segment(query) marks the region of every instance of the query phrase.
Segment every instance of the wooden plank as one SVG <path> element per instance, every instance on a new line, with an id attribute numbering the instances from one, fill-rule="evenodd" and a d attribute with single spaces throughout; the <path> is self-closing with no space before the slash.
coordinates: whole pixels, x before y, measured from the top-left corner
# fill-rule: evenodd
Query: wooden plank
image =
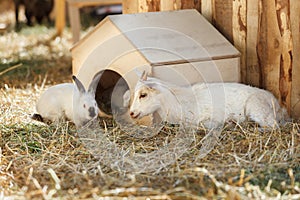
<path id="1" fill-rule="evenodd" d="M 261 82 L 263 87 L 269 90 L 274 93 L 276 97 L 280 100 L 281 104 L 290 110 L 291 77 L 291 44 L 290 26 L 288 5 L 289 0 L 278 1 L 277 4 L 272 0 L 260 0 L 260 17 L 258 33 L 258 54 L 259 64 L 262 70 L 262 78 Z"/>
<path id="2" fill-rule="evenodd" d="M 151 12 L 160 11 L 161 9 L 160 5 L 160 0 L 138 0 L 139 3 L 138 12 Z"/>
<path id="3" fill-rule="evenodd" d="M 247 15 L 246 17 L 247 11 L 247 0 L 240 0 L 238 1 L 233 1 L 232 21 L 233 35 L 233 42 L 235 47 L 240 51 L 241 55 L 241 72 L 242 82 L 246 83 L 247 70 L 246 61 L 246 56 L 247 52 L 246 47 L 247 27 L 247 20 L 246 22 Z"/>
<path id="4" fill-rule="evenodd" d="M 260 79 L 261 75 L 260 68 L 258 65 L 257 53 L 256 49 L 257 45 L 257 41 L 258 35 L 257 36 L 258 28 L 258 4 L 259 4 L 258 0 L 247 0 L 247 34 L 246 41 L 247 55 L 246 57 L 247 61 L 246 66 L 247 70 L 246 75 L 246 83 L 257 87 L 261 87 L 260 84 Z"/>
<path id="5" fill-rule="evenodd" d="M 232 4 L 233 4 L 232 0 L 214 0 L 213 15 L 213 20 L 212 18 L 213 23 L 218 30 L 231 42 L 233 43 L 233 40 L 232 35 L 233 37 L 232 30 Z"/>
<path id="6" fill-rule="evenodd" d="M 201 1 L 199 0 L 191 1 L 193 0 L 181 0 L 181 5 L 180 9 L 195 9 L 199 11 L 200 13 L 201 9 Z"/>
<path id="7" fill-rule="evenodd" d="M 258 36 L 258 40 L 257 49 L 259 66 L 260 66 L 262 74 L 262 78 L 260 84 L 264 88 L 269 90 L 274 93 L 274 94 L 278 99 L 279 97 L 278 83 L 279 79 L 279 61 L 278 57 L 280 56 L 280 35 L 278 27 L 277 19 L 276 15 L 275 2 L 268 0 L 259 0 L 259 17 Z"/>
<path id="8" fill-rule="evenodd" d="M 194 83 L 203 82 L 207 83 L 210 82 L 240 82 L 240 73 L 238 65 L 239 65 L 239 58 L 227 58 L 229 59 L 224 59 L 211 61 L 207 61 L 195 62 L 176 64 L 157 66 L 153 67 L 153 75 L 163 80 L 179 85 L 196 84 Z"/>
<path id="9" fill-rule="evenodd" d="M 163 3 L 164 1 L 161 2 L 160 0 L 123 0 L 123 14 L 137 13 L 146 12 L 151 12 L 160 11 L 161 9 L 161 3 L 163 7 L 164 6 L 168 7 L 169 5 L 170 2 L 168 1 L 169 3 Z M 164 7 L 163 9 L 165 9 Z"/>
<path id="10" fill-rule="evenodd" d="M 161 4 L 160 7 L 161 9 L 159 10 L 164 11 L 170 11 L 175 9 L 174 6 L 176 2 L 170 1 L 165 1 L 163 0 L 159 3 Z"/>
<path id="11" fill-rule="evenodd" d="M 90 6 L 105 5 L 122 4 L 122 0 L 68 0 L 69 4 L 73 4 L 71 5 L 81 8 L 79 7 Z"/>
<path id="12" fill-rule="evenodd" d="M 171 63 L 180 60 L 187 60 L 191 61 L 200 60 L 209 60 L 213 58 L 235 57 L 239 57 L 239 52 L 201 15 L 197 11 L 191 10 L 182 10 L 174 12 L 148 13 L 140 14 L 139 16 L 135 15 L 109 16 L 113 22 L 140 51 L 151 64 Z M 129 20 L 132 23 L 128 23 Z"/>
<path id="13" fill-rule="evenodd" d="M 213 9 L 212 11 L 213 5 L 213 0 L 203 0 L 201 3 L 201 12 L 204 17 L 210 22 L 212 23 L 212 17 L 213 15 L 212 16 Z"/>
<path id="14" fill-rule="evenodd" d="M 127 14 L 136 13 L 138 12 L 138 1 L 136 0 L 123 0 L 122 3 L 122 10 L 123 14 Z"/>
<path id="15" fill-rule="evenodd" d="M 80 17 L 79 8 L 75 6 L 69 5 L 68 7 L 69 13 L 69 17 L 71 28 L 72 33 L 73 37 L 73 43 L 75 43 L 79 41 L 80 37 L 80 32 L 81 28 Z"/>
<path id="16" fill-rule="evenodd" d="M 290 1 L 290 10 L 291 26 L 292 38 L 293 50 L 292 57 L 293 55 L 292 68 L 292 85 L 291 104 L 292 111 L 291 113 L 292 117 L 299 119 L 300 117 L 300 75 L 299 77 L 300 71 L 300 19 L 300 1 L 296 1 L 294 0 Z"/>
<path id="17" fill-rule="evenodd" d="M 276 6 L 277 8 L 277 18 L 280 32 L 281 36 L 281 46 L 280 64 L 279 87 L 281 101 L 284 106 L 290 111 L 291 107 L 291 101 L 292 79 L 292 42 L 291 27 L 290 8 L 289 6 L 290 0 L 280 0 L 282 1 L 278 1 Z"/>
<path id="18" fill-rule="evenodd" d="M 102 45 L 107 41 L 113 40 L 110 38 L 116 38 L 120 35 L 120 31 L 113 25 L 109 19 L 110 18 L 106 18 L 100 22 L 93 30 L 88 33 L 76 44 L 71 48 L 72 58 L 73 74 L 77 74 L 84 63 L 83 63 L 90 55 L 95 48 Z M 105 57 L 101 59 L 101 64 L 102 64 L 106 62 L 111 62 L 111 60 L 107 60 L 109 56 L 105 56 Z M 112 51 L 106 51 L 107 55 L 111 55 L 109 54 L 114 52 Z M 92 61 L 99 65 L 99 63 L 96 59 Z M 102 55 L 100 54 L 99 53 L 98 58 Z"/>
<path id="19" fill-rule="evenodd" d="M 56 19 L 55 20 L 55 24 L 57 35 L 61 36 L 64 28 L 65 26 L 65 4 L 66 4 L 65 0 L 55 0 L 55 15 Z"/>
<path id="20" fill-rule="evenodd" d="M 186 0 L 171 0 L 173 1 L 165 0 L 123 0 L 123 13 L 132 13 L 147 12 L 166 11 L 182 9 L 196 9 L 201 12 L 201 2 L 200 0 L 196 1 Z"/>
<path id="21" fill-rule="evenodd" d="M 174 2 L 174 10 L 177 10 L 181 9 L 181 0 L 176 0 L 172 1 Z"/>

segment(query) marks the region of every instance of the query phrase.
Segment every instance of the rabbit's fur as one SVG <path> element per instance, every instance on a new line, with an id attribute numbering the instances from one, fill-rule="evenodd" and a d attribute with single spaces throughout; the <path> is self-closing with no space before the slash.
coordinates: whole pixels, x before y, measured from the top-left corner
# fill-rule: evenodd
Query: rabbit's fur
<path id="1" fill-rule="evenodd" d="M 33 119 L 46 122 L 46 121 L 50 121 L 56 123 L 62 120 L 66 119 L 74 122 L 77 127 L 80 127 L 84 125 L 93 118 L 97 117 L 99 110 L 97 103 L 95 99 L 95 93 L 101 74 L 96 74 L 89 86 L 88 90 L 86 90 L 80 80 L 75 77 L 77 76 L 72 76 L 75 84 L 71 83 L 65 83 L 56 85 L 49 88 L 42 94 L 38 101 L 36 105 L 36 109 L 38 113 L 33 115 Z"/>

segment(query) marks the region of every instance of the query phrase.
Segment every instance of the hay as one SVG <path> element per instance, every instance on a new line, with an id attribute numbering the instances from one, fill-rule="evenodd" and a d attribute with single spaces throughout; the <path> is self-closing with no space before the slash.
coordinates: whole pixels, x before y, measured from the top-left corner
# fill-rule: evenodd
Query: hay
<path id="1" fill-rule="evenodd" d="M 102 159 L 92 152 L 83 141 L 73 124 L 67 123 L 62 123 L 56 126 L 47 126 L 31 120 L 29 116 L 34 110 L 34 102 L 43 90 L 36 86 L 25 89 L 1 88 L 1 128 L 0 156 L 1 165 L 0 170 L 2 195 L 15 197 L 52 199 L 57 198 L 85 199 L 89 198 L 106 197 L 114 199 L 131 196 L 137 199 L 143 199 L 147 197 L 154 199 L 176 199 L 187 198 L 192 199 L 233 197 L 242 199 L 250 197 L 257 198 L 282 196 L 280 197 L 294 199 L 299 198 L 299 178 L 300 174 L 299 163 L 299 145 L 300 139 L 299 126 L 296 122 L 288 124 L 280 130 L 262 133 L 258 131 L 254 124 L 248 123 L 223 130 L 217 145 L 207 156 L 197 159 L 201 145 L 201 141 L 205 135 L 205 130 L 199 130 L 194 134 L 190 149 L 164 167 L 159 168 L 155 171 L 140 173 L 136 171 L 130 172 L 111 167 L 110 160 Z M 158 134 L 146 139 L 131 136 L 135 133 L 133 129 L 125 131 L 110 119 L 99 119 L 105 133 L 105 138 L 116 145 L 125 152 L 129 152 L 133 155 L 137 153 L 151 153 L 171 142 L 179 133 L 179 128 L 166 124 Z M 109 148 L 105 146 L 98 149 L 107 148 Z"/>
<path id="2" fill-rule="evenodd" d="M 249 122 L 241 124 L 227 124 L 222 131 L 214 147 L 207 146 L 207 154 L 199 157 L 199 152 L 203 147 L 203 138 L 207 135 L 207 131 L 201 128 L 193 132 L 186 131 L 186 140 L 177 140 L 184 132 L 177 126 L 166 124 L 155 134 L 143 135 L 133 126 L 127 127 L 121 126 L 111 119 L 99 118 L 96 125 L 102 129 L 101 140 L 94 140 L 92 149 L 85 141 L 92 136 L 76 130 L 73 124 L 67 122 L 49 126 L 31 120 L 30 116 L 34 111 L 35 102 L 41 93 L 52 84 L 65 80 L 69 80 L 70 71 L 64 71 L 65 63 L 70 63 L 70 55 L 63 55 L 56 57 L 59 51 L 51 51 L 54 56 L 50 55 L 43 57 L 43 65 L 51 65 L 48 69 L 39 73 L 32 73 L 37 66 L 31 63 L 26 64 L 33 69 L 29 70 L 31 77 L 17 82 L 16 78 L 25 74 L 13 74 L 14 70 L 4 74 L 1 78 L 0 99 L 1 104 L 0 117 L 0 198 L 33 199 L 120 199 L 126 197 L 133 199 L 265 199 L 271 198 L 292 199 L 299 199 L 300 171 L 300 136 L 298 123 L 289 123 L 280 129 L 266 132 L 259 132 L 255 124 Z M 105 156 L 103 152 L 111 148 L 114 157 Z M 150 162 L 156 157 L 170 162 Z M 130 158 L 139 165 L 134 166 L 125 161 Z M 2 66 L 12 66 L 17 60 L 4 64 L 2 59 Z M 188 146 L 184 145 L 177 149 L 175 144 L 183 144 L 179 141 L 187 142 Z M 129 169 L 140 169 L 144 164 L 147 170 L 142 171 Z M 67 73 L 60 73 L 50 74 L 57 69 Z M 53 67 L 49 60 L 50 56 L 57 68 Z M 154 154 L 161 149 L 165 149 L 159 154 Z M 147 155 L 140 158 L 136 155 Z M 51 45 L 51 42 L 43 45 Z"/>

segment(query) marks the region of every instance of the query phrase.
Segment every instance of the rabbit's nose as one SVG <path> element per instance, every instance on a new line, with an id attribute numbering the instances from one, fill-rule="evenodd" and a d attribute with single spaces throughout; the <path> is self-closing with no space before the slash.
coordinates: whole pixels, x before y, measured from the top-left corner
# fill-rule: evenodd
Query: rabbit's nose
<path id="1" fill-rule="evenodd" d="M 89 113 L 90 118 L 91 117 L 95 117 L 96 115 L 95 108 L 93 107 L 91 107 L 88 109 Z"/>

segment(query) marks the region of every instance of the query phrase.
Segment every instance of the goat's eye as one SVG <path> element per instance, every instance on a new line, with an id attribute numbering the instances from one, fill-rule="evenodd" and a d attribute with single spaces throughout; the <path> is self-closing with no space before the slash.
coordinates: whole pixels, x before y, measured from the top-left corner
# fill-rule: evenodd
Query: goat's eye
<path id="1" fill-rule="evenodd" d="M 86 108 L 86 104 L 83 104 L 83 108 Z"/>
<path id="2" fill-rule="evenodd" d="M 139 98 L 141 98 L 139 99 L 143 98 L 147 97 L 147 93 L 144 93 L 140 94 Z"/>

